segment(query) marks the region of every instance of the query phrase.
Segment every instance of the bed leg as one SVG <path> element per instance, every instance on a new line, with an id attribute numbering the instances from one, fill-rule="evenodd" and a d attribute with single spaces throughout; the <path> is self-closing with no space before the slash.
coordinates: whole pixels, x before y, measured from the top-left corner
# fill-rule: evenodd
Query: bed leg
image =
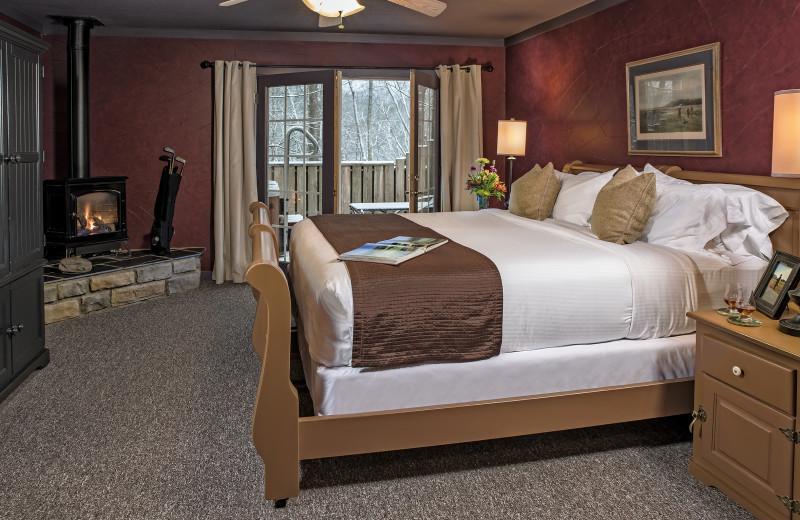
<path id="1" fill-rule="evenodd" d="M 277 509 L 281 509 L 286 507 L 288 499 L 284 498 L 285 499 L 279 499 L 274 501 L 274 508 Z"/>

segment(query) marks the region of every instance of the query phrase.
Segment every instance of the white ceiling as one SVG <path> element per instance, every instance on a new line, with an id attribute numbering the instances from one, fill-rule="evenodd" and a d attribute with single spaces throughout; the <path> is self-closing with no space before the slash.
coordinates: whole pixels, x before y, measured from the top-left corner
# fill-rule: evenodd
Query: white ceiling
<path id="1" fill-rule="evenodd" d="M 349 39 L 363 35 L 414 37 L 445 37 L 466 39 L 503 39 L 552 20 L 578 9 L 593 9 L 589 4 L 613 4 L 623 0 L 443 0 L 449 5 L 440 16 L 432 18 L 384 0 L 360 0 L 365 10 L 344 19 L 344 29 L 317 27 L 317 15 L 304 6 L 301 0 L 251 0 L 232 7 L 218 7 L 219 0 L 0 0 L 0 11 L 46 34 L 64 32 L 64 28 L 51 20 L 48 15 L 90 17 L 98 19 L 105 27 L 93 30 L 93 34 L 116 34 L 135 35 L 138 30 L 144 35 L 154 34 L 184 36 L 198 36 L 215 37 L 209 31 L 244 31 L 278 33 L 314 33 L 324 37 Z"/>

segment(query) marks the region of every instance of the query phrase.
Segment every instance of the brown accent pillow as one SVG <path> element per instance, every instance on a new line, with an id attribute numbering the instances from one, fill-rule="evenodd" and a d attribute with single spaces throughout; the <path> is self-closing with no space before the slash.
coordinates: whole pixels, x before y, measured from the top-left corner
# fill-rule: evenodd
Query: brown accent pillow
<path id="1" fill-rule="evenodd" d="M 509 201 L 509 213 L 535 220 L 543 220 L 551 215 L 559 192 L 561 188 L 561 183 L 554 173 L 553 163 L 548 163 L 543 169 L 537 165 L 527 173 L 512 183 Z"/>
<path id="2" fill-rule="evenodd" d="M 630 244 L 640 237 L 651 215 L 656 202 L 656 182 L 654 173 L 645 173 L 638 176 L 632 167 L 629 165 L 617 173 L 601 190 L 596 197 L 591 219 L 592 230 L 599 239 L 618 244 Z"/>

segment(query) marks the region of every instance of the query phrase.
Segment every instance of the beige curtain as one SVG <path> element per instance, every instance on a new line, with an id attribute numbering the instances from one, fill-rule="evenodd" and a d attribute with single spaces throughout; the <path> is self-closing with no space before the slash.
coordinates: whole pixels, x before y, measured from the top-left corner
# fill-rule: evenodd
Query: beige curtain
<path id="1" fill-rule="evenodd" d="M 481 84 L 481 65 L 471 65 L 468 72 L 458 65 L 450 66 L 440 65 L 437 70 L 440 79 L 441 149 L 442 182 L 441 191 L 442 196 L 441 205 L 443 211 L 478 210 L 477 199 L 465 189 L 469 169 L 476 159 L 483 156 Z"/>
<path id="2" fill-rule="evenodd" d="M 252 218 L 248 210 L 250 203 L 257 200 L 255 133 L 255 69 L 250 63 L 215 61 L 214 106 L 214 256 L 213 279 L 219 284 L 229 280 L 240 283 L 245 281 L 245 274 L 252 257 L 250 240 L 247 234 L 248 226 Z"/>

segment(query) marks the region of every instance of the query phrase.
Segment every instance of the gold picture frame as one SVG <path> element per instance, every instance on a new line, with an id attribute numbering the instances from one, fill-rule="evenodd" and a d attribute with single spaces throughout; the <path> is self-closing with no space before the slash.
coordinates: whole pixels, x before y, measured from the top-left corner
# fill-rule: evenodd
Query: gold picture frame
<path id="1" fill-rule="evenodd" d="M 720 42 L 632 62 L 626 64 L 626 89 L 628 112 L 628 154 L 633 155 L 685 156 L 722 157 L 720 95 Z"/>

